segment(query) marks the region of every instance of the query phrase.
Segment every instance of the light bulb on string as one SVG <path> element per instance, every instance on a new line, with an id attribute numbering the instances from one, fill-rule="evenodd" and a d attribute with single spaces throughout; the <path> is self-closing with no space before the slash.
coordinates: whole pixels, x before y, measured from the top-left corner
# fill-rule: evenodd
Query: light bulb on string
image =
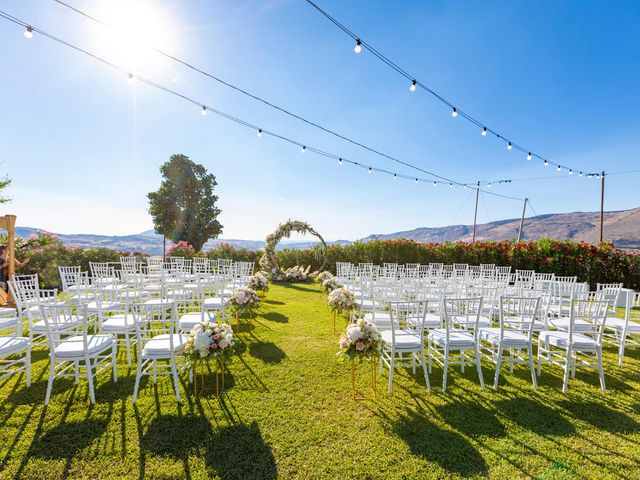
<path id="1" fill-rule="evenodd" d="M 257 137 L 260 138 L 262 137 L 262 129 L 258 129 L 257 133 Z"/>
<path id="2" fill-rule="evenodd" d="M 416 185 L 418 183 L 418 179 L 416 177 L 415 181 Z"/>
<path id="3" fill-rule="evenodd" d="M 342 158 L 339 158 L 338 161 L 339 165 L 342 165 L 343 163 Z"/>
<path id="4" fill-rule="evenodd" d="M 397 176 L 394 172 L 393 179 L 396 180 L 397 178 Z"/>
<path id="5" fill-rule="evenodd" d="M 416 90 L 416 86 L 417 82 L 416 80 L 412 80 L 412 82 L 409 88 L 410 92 L 415 92 Z"/>
<path id="6" fill-rule="evenodd" d="M 133 85 L 134 83 L 134 77 L 132 73 L 128 73 L 127 79 L 127 83 L 130 85 Z"/>
<path id="7" fill-rule="evenodd" d="M 450 188 L 454 187 L 453 186 L 453 183 L 450 183 Z"/>
<path id="8" fill-rule="evenodd" d="M 507 148 L 508 150 L 512 150 L 512 143 L 510 142 L 508 142 Z"/>
<path id="9" fill-rule="evenodd" d="M 25 29 L 24 35 L 27 39 L 31 39 L 33 36 L 33 30 L 31 26 L 27 26 L 26 31 Z"/>
<path id="10" fill-rule="evenodd" d="M 359 55 L 362 51 L 361 39 L 356 39 L 356 44 L 354 48 L 354 52 Z"/>
<path id="11" fill-rule="evenodd" d="M 304 154 L 306 150 L 306 146 L 302 146 L 301 151 L 302 154 Z"/>
<path id="12" fill-rule="evenodd" d="M 532 160 L 532 156 L 531 152 L 528 152 L 527 159 L 528 161 Z"/>
<path id="13" fill-rule="evenodd" d="M 435 180 L 433 183 L 434 188 L 435 187 L 437 186 L 437 182 Z"/>
<path id="14" fill-rule="evenodd" d="M 201 110 L 201 114 L 204 116 L 208 115 L 207 114 L 207 107 L 203 105 Z"/>
<path id="15" fill-rule="evenodd" d="M 583 176 L 583 172 L 579 172 L 579 177 L 582 177 Z"/>
<path id="16" fill-rule="evenodd" d="M 492 185 L 490 181 L 488 184 L 488 188 L 491 188 Z"/>
<path id="17" fill-rule="evenodd" d="M 544 160 L 544 166 L 547 167 L 549 166 L 547 165 L 549 165 L 547 160 Z"/>
<path id="18" fill-rule="evenodd" d="M 569 175 L 573 175 L 573 170 L 571 169 L 569 169 Z"/>
<path id="19" fill-rule="evenodd" d="M 481 131 L 482 136 L 487 136 L 487 127 L 483 127 L 482 133 Z"/>
<path id="20" fill-rule="evenodd" d="M 558 165 L 556 170 L 558 171 L 556 172 L 560 172 L 561 171 L 561 167 L 562 166 Z"/>
<path id="21" fill-rule="evenodd" d="M 454 119 L 455 118 L 459 115 L 458 114 L 456 107 L 453 107 L 452 110 L 451 115 Z"/>
<path id="22" fill-rule="evenodd" d="M 371 174 L 372 174 L 372 169 L 370 166 L 368 169 L 368 173 Z"/>

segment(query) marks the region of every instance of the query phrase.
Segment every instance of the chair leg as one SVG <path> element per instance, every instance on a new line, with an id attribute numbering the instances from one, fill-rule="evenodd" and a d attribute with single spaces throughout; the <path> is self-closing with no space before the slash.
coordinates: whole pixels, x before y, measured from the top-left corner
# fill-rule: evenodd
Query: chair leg
<path id="1" fill-rule="evenodd" d="M 534 362 L 533 359 L 532 346 L 530 343 L 528 346 L 527 352 L 528 354 L 529 364 L 531 371 L 532 382 L 534 387 L 534 390 L 537 390 L 537 381 Z"/>
<path id="2" fill-rule="evenodd" d="M 395 351 L 391 350 L 389 370 L 390 370 L 389 374 L 388 389 L 388 393 L 391 394 L 392 392 L 392 386 L 395 367 Z"/>
<path id="3" fill-rule="evenodd" d="M 621 367 L 623 366 L 623 361 L 625 348 L 626 332 L 625 334 L 621 335 L 620 340 L 619 351 L 618 366 Z"/>
<path id="4" fill-rule="evenodd" d="M 26 382 L 28 388 L 31 384 L 31 346 L 30 344 L 27 348 L 25 358 L 26 378 Z"/>
<path id="5" fill-rule="evenodd" d="M 499 380 L 499 376 L 502 359 L 503 351 L 503 347 L 501 343 L 498 348 L 498 354 L 496 362 L 496 367 L 494 379 L 494 389 L 497 389 Z"/>
<path id="6" fill-rule="evenodd" d="M 431 374 L 432 372 L 432 358 L 431 347 L 431 343 L 429 340 L 427 343 L 427 347 L 428 365 L 428 373 Z"/>
<path id="7" fill-rule="evenodd" d="M 429 392 L 431 391 L 429 376 L 425 360 L 425 356 L 424 347 L 421 353 L 421 363 L 423 370 L 425 381 L 425 383 Z"/>
<path id="8" fill-rule="evenodd" d="M 606 389 L 604 376 L 603 365 L 602 352 L 602 348 L 598 346 L 597 351 L 597 356 L 598 366 L 599 376 L 601 388 L 603 393 L 606 393 Z"/>
<path id="9" fill-rule="evenodd" d="M 55 358 L 51 355 L 50 362 L 50 369 L 47 388 L 45 400 L 45 405 L 48 405 L 50 399 L 52 388 L 52 386 L 55 374 Z"/>
<path id="10" fill-rule="evenodd" d="M 176 394 L 177 401 L 179 404 L 181 400 L 178 382 L 178 375 L 176 365 L 175 357 L 171 357 L 172 371 L 172 375 L 173 379 L 174 387 Z"/>
<path id="11" fill-rule="evenodd" d="M 156 384 L 157 382 L 157 361 L 155 360 L 152 361 L 153 375 L 153 383 Z"/>
<path id="12" fill-rule="evenodd" d="M 112 348 L 112 363 L 113 379 L 114 383 L 117 383 L 118 376 L 117 373 L 117 339 L 116 339 Z"/>
<path id="13" fill-rule="evenodd" d="M 447 380 L 448 366 L 448 362 L 449 352 L 448 347 L 445 347 L 443 366 L 444 371 L 443 376 L 443 382 L 442 389 L 444 393 L 446 390 Z"/>
<path id="14" fill-rule="evenodd" d="M 540 376 L 541 374 L 542 354 L 542 342 L 539 342 L 538 346 L 538 350 L 537 355 L 538 356 L 537 361 L 537 376 Z"/>
<path id="15" fill-rule="evenodd" d="M 127 357 L 128 366 L 131 367 L 131 348 L 129 332 L 125 330 L 125 342 Z"/>
<path id="16" fill-rule="evenodd" d="M 475 357 L 475 361 L 479 378 L 481 389 L 485 388 L 482 370 L 481 368 L 480 357 L 479 348 L 477 344 L 476 343 L 474 351 Z"/>
<path id="17" fill-rule="evenodd" d="M 85 365 L 89 387 L 90 399 L 91 403 L 95 405 L 95 397 L 93 379 L 93 367 L 90 358 L 85 357 Z"/>
<path id="18" fill-rule="evenodd" d="M 568 386 L 568 381 L 571 368 L 571 350 L 570 347 L 567 351 L 565 362 L 565 366 L 562 392 L 566 394 Z"/>

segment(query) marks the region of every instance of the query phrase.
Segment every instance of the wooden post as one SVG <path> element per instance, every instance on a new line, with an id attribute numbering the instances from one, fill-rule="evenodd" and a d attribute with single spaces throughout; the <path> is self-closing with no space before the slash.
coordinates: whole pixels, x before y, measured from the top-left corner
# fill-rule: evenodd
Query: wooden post
<path id="1" fill-rule="evenodd" d="M 6 228 L 8 235 L 8 278 L 10 279 L 14 276 L 15 272 L 15 231 L 16 215 L 5 215 L 6 223 Z"/>
<path id="2" fill-rule="evenodd" d="M 478 180 L 477 184 L 476 193 L 475 207 L 474 214 L 473 235 L 472 233 L 472 243 L 475 242 L 476 238 L 476 232 L 477 214 L 479 195 L 480 182 Z"/>
<path id="3" fill-rule="evenodd" d="M 520 223 L 517 242 L 520 243 L 522 236 L 523 225 L 525 216 L 527 202 L 528 200 L 526 197 L 524 200 L 524 204 Z"/>
<path id="4" fill-rule="evenodd" d="M 603 233 L 604 211 L 604 202 L 605 180 L 605 173 L 604 169 L 601 173 L 601 193 L 600 216 L 600 243 L 604 242 L 603 241 Z"/>

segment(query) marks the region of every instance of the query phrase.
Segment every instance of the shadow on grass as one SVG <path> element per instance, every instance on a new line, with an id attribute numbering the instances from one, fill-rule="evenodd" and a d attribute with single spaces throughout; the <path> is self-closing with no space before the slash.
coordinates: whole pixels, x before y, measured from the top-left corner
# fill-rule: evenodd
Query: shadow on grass
<path id="1" fill-rule="evenodd" d="M 496 407 L 509 419 L 523 428 L 527 429 L 539 435 L 569 436 L 575 434 L 575 427 L 558 411 L 550 407 L 527 398 L 516 398 L 512 399 L 495 402 Z"/>
<path id="2" fill-rule="evenodd" d="M 260 359 L 266 363 L 275 364 L 282 362 L 286 357 L 285 352 L 278 347 L 275 343 L 268 342 L 249 343 L 249 354 L 253 357 Z"/>
<path id="3" fill-rule="evenodd" d="M 463 476 L 486 475 L 488 471 L 486 462 L 477 450 L 463 436 L 458 433 L 442 429 L 432 423 L 424 416 L 412 410 L 408 410 L 400 419 L 393 422 L 394 431 L 402 440 L 406 442 L 413 454 L 424 458 L 429 461 L 437 463 L 449 473 Z"/>
<path id="4" fill-rule="evenodd" d="M 318 289 L 309 288 L 302 285 L 305 285 L 301 283 L 295 284 L 297 283 L 287 283 L 283 282 L 277 284 L 285 288 L 289 288 L 294 289 L 300 291 L 318 293 Z"/>
<path id="5" fill-rule="evenodd" d="M 266 299 L 262 302 L 264 303 L 274 305 L 285 305 L 285 302 L 274 300 L 270 300 Z"/>
<path id="6" fill-rule="evenodd" d="M 621 433 L 628 434 L 640 431 L 640 424 L 636 421 L 624 413 L 595 402 L 562 400 L 558 404 L 573 416 L 602 430 L 613 433 Z"/>
<path id="7" fill-rule="evenodd" d="M 477 402 L 456 402 L 436 407 L 436 409 L 446 423 L 463 434 L 474 437 L 474 436 L 503 437 L 506 435 L 505 427 L 491 411 Z"/>
<path id="8" fill-rule="evenodd" d="M 89 419 L 67 422 L 58 425 L 47 431 L 33 443 L 30 453 L 31 455 L 50 459 L 71 459 L 75 454 L 89 446 L 94 440 L 102 435 L 106 431 L 107 425 L 107 421 L 101 420 Z"/>
<path id="9" fill-rule="evenodd" d="M 275 322 L 282 323 L 288 323 L 289 319 L 286 315 L 280 313 L 274 312 L 268 312 L 268 313 L 261 315 L 264 319 Z"/>
<path id="10" fill-rule="evenodd" d="M 275 479 L 277 475 L 275 460 L 270 447 L 264 441 L 256 421 L 249 425 L 237 424 L 221 428 L 214 431 L 209 421 L 204 417 L 192 415 L 185 416 L 173 415 L 164 415 L 153 420 L 140 441 L 141 450 L 160 456 L 167 456 L 185 463 L 185 477 L 190 477 L 188 461 L 190 455 L 203 457 L 210 474 L 215 474 L 225 479 Z"/>

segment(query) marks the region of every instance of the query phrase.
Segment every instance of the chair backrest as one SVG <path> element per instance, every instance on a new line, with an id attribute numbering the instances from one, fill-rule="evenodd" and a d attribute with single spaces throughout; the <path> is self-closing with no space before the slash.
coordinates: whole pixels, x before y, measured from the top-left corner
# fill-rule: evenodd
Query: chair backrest
<path id="1" fill-rule="evenodd" d="M 497 266 L 496 269 L 496 273 L 499 274 L 505 274 L 510 275 L 512 267 L 510 266 Z"/>
<path id="2" fill-rule="evenodd" d="M 478 325 L 483 301 L 483 297 L 477 297 L 455 298 L 445 296 L 443 302 L 443 306 L 446 334 L 446 341 L 449 342 L 450 332 L 460 326 L 463 330 L 472 330 L 476 338 L 478 333 Z"/>
<path id="3" fill-rule="evenodd" d="M 76 286 L 80 283 L 82 283 L 81 276 L 88 276 L 88 272 L 81 272 L 81 266 L 59 266 L 58 269 L 61 280 L 62 287 L 65 292 L 72 286 Z"/>
<path id="4" fill-rule="evenodd" d="M 612 283 L 604 284 L 598 283 L 596 290 L 598 292 L 602 292 L 603 300 L 610 300 L 610 306 L 614 308 L 617 306 L 619 297 L 622 289 L 623 285 L 622 283 Z"/>
<path id="5" fill-rule="evenodd" d="M 8 281 L 10 291 L 16 302 L 17 308 L 19 313 L 34 305 L 37 305 L 40 301 L 40 292 L 38 274 L 34 274 L 32 275 L 15 275 Z"/>
<path id="6" fill-rule="evenodd" d="M 392 342 L 395 346 L 395 338 L 400 330 L 406 331 L 410 331 L 420 336 L 420 345 L 424 344 L 424 328 L 427 310 L 427 301 L 412 301 L 408 302 L 402 301 L 393 301 L 389 303 L 390 320 L 392 336 Z"/>
<path id="7" fill-rule="evenodd" d="M 500 326 L 500 338 L 503 339 L 505 330 L 511 330 L 527 334 L 530 341 L 532 340 L 534 322 L 538 319 L 540 312 L 541 297 L 524 296 L 520 297 L 512 297 L 500 296 L 500 314 L 499 318 Z"/>
<path id="8" fill-rule="evenodd" d="M 172 314 L 162 319 L 158 318 L 156 314 L 157 310 L 143 303 L 136 302 L 129 305 L 130 311 L 134 315 L 139 358 L 141 358 L 142 352 L 146 344 L 155 337 L 159 335 L 168 335 L 170 348 L 170 352 L 175 352 L 174 345 L 174 335 L 176 332 L 176 319 L 174 315 L 175 310 L 172 310 Z"/>
<path id="9" fill-rule="evenodd" d="M 601 342 L 604 328 L 609 309 L 610 302 L 606 300 L 594 300 L 590 299 L 584 300 L 579 300 L 572 298 L 570 305 L 569 340 L 569 344 L 573 343 L 575 321 L 579 319 L 588 322 L 592 323 L 595 335 L 595 339 L 599 342 Z"/>
<path id="10" fill-rule="evenodd" d="M 65 338 L 71 334 L 82 337 L 82 344 L 84 348 L 84 352 L 88 352 L 87 345 L 88 341 L 87 337 L 88 333 L 87 325 L 88 313 L 86 304 L 74 305 L 41 304 L 40 308 L 42 316 L 45 322 L 50 351 L 54 352 L 59 344 L 65 340 Z"/>
<path id="11" fill-rule="evenodd" d="M 195 257 L 193 260 L 193 273 L 197 275 L 198 274 L 211 274 L 212 272 L 211 268 L 211 264 L 208 258 L 204 257 Z"/>

